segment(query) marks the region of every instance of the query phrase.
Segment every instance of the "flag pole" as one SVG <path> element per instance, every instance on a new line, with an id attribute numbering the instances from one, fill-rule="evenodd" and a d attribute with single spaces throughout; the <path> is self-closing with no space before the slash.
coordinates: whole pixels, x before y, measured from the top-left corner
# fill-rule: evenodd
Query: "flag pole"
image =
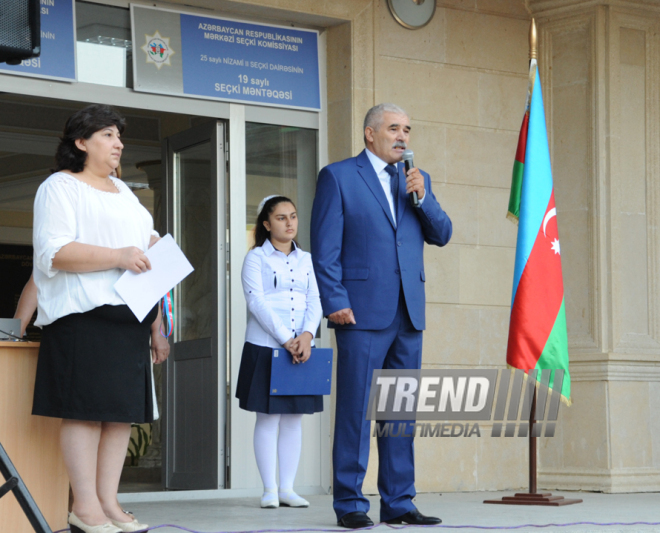
<path id="1" fill-rule="evenodd" d="M 536 409 L 536 396 L 537 384 L 535 380 L 532 392 L 532 400 L 530 413 L 529 430 L 529 494 L 537 494 L 537 443 L 536 438 L 534 435 L 535 413 Z"/>
<path id="2" fill-rule="evenodd" d="M 538 59 L 537 32 L 536 24 L 534 18 L 532 18 L 529 31 L 529 60 Z"/>
<path id="3" fill-rule="evenodd" d="M 537 438 L 534 434 L 534 428 L 536 421 L 536 397 L 539 385 L 536 379 L 536 375 L 530 371 L 527 375 L 527 385 L 524 385 L 531 395 L 531 402 L 528 431 L 529 447 L 529 492 L 525 493 L 517 493 L 512 496 L 505 496 L 498 500 L 486 500 L 482 503 L 489 504 L 521 505 L 530 506 L 549 506 L 556 507 L 580 503 L 583 503 L 583 499 L 567 499 L 562 496 L 558 496 L 548 492 L 537 492 Z M 533 383 L 528 382 L 533 379 Z"/>
<path id="4" fill-rule="evenodd" d="M 529 379 L 535 380 L 530 386 L 531 390 L 531 405 L 528 429 L 529 449 L 529 493 L 517 493 L 513 496 L 506 496 L 498 500 L 486 500 L 482 503 L 493 504 L 520 505 L 551 506 L 561 506 L 582 503 L 583 499 L 566 499 L 562 496 L 553 496 L 550 492 L 537 493 L 537 439 L 534 433 L 536 418 L 536 404 L 537 384 L 536 377 L 528 374 Z M 531 72 L 532 62 L 538 59 L 538 44 L 536 23 L 532 17 L 529 32 L 529 56 L 530 78 L 530 88 L 527 96 L 529 100 L 533 88 L 533 78 Z M 528 100 L 527 106 L 532 102 Z"/>
<path id="5" fill-rule="evenodd" d="M 536 437 L 534 437 L 534 429 L 536 405 L 536 381 L 532 393 L 532 401 L 530 413 L 529 432 L 529 493 L 534 495 L 537 491 L 537 446 Z M 529 31 L 529 62 L 531 67 L 531 61 L 538 58 L 538 45 L 536 24 L 534 18 L 532 18 Z"/>

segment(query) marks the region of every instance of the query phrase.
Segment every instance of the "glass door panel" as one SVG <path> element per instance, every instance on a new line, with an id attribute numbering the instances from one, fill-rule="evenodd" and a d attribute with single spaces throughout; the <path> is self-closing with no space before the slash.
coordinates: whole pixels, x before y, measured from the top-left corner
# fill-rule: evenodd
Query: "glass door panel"
<path id="1" fill-rule="evenodd" d="M 175 154 L 175 177 L 177 189 L 175 213 L 175 239 L 195 269 L 177 288 L 176 309 L 177 322 L 174 341 L 178 342 L 212 337 L 214 332 L 215 312 L 215 295 L 208 289 L 215 284 L 214 252 L 215 248 L 214 232 L 209 230 L 215 226 L 215 198 L 214 149 L 208 141 L 181 150 Z"/>
<path id="2" fill-rule="evenodd" d="M 225 486 L 226 359 L 225 352 L 226 295 L 225 232 L 225 174 L 224 157 L 224 123 L 214 121 L 174 135 L 164 141 L 168 164 L 167 181 L 168 228 L 195 270 L 174 290 L 175 324 L 172 352 L 166 367 L 164 432 L 166 436 L 164 469 L 166 489 L 217 489 Z"/>

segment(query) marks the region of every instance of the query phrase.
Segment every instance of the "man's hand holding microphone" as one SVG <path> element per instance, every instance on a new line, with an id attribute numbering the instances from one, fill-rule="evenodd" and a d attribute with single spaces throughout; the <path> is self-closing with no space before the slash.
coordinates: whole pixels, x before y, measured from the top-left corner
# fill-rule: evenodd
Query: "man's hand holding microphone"
<path id="1" fill-rule="evenodd" d="M 402 158 L 405 164 L 406 180 L 406 193 L 410 195 L 411 204 L 415 207 L 419 207 L 419 200 L 422 200 L 425 194 L 424 179 L 419 169 L 415 168 L 413 162 L 413 151 L 408 149 L 404 151 Z"/>

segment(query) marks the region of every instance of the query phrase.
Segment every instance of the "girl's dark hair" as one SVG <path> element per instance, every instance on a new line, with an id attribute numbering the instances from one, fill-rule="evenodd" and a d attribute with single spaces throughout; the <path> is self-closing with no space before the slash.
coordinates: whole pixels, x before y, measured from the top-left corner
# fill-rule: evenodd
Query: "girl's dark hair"
<path id="1" fill-rule="evenodd" d="M 264 227 L 264 222 L 269 220 L 270 215 L 278 204 L 283 203 L 291 203 L 296 208 L 295 203 L 290 199 L 284 196 L 276 196 L 266 201 L 261 211 L 258 215 L 254 229 L 254 237 L 255 243 L 253 247 L 254 248 L 262 246 L 270 237 L 270 232 Z M 294 240 L 297 247 L 298 243 Z"/>
<path id="2" fill-rule="evenodd" d="M 125 119 L 111 107 L 106 105 L 90 105 L 70 116 L 65 125 L 63 133 L 55 155 L 56 165 L 54 171 L 67 170 L 75 173 L 82 172 L 87 158 L 87 153 L 76 148 L 75 141 L 81 139 L 88 139 L 96 132 L 115 124 L 121 135 L 125 128 Z"/>

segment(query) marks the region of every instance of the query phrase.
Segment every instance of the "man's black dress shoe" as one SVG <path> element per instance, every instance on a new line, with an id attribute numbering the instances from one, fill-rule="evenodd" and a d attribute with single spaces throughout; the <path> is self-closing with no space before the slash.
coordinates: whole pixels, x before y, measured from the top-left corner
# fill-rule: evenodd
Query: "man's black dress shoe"
<path id="1" fill-rule="evenodd" d="M 403 524 L 403 523 L 411 525 L 437 525 L 442 523 L 441 519 L 436 517 L 425 516 L 416 509 L 414 509 L 396 518 L 384 521 L 388 524 Z"/>
<path id="2" fill-rule="evenodd" d="M 338 524 L 343 527 L 351 529 L 357 529 L 362 528 L 369 527 L 374 525 L 373 521 L 368 517 L 366 513 L 359 511 L 346 514 L 339 519 Z"/>

